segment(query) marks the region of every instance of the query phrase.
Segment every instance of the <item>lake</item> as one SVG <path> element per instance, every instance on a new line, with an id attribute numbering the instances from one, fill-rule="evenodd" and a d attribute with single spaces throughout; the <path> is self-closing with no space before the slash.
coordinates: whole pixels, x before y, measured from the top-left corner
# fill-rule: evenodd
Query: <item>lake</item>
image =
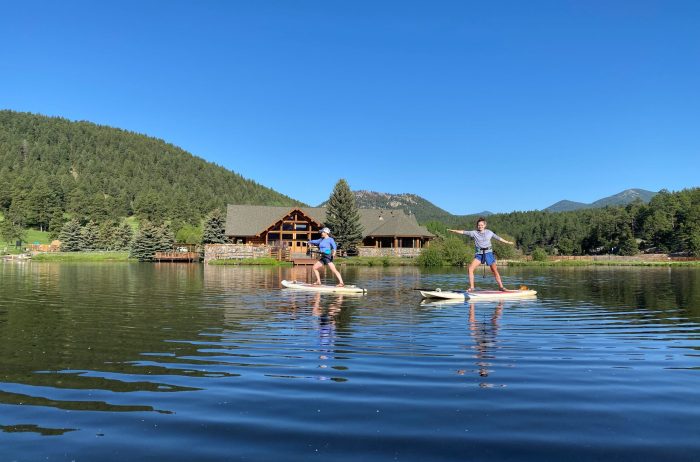
<path id="1" fill-rule="evenodd" d="M 464 269 L 423 270 L 418 268 L 341 268 L 346 281 L 367 287 L 367 296 L 317 295 L 279 288 L 280 279 L 310 279 L 309 269 L 125 263 L 93 264 L 25 262 L 0 264 L 0 460 L 34 461 L 215 460 L 355 461 L 554 460 L 581 461 L 700 460 L 700 268 L 502 268 L 505 285 L 515 288 L 522 284 L 539 291 L 537 300 L 467 303 L 422 303 L 415 287 L 466 288 Z M 495 283 L 478 272 L 477 286 L 493 288 Z"/>

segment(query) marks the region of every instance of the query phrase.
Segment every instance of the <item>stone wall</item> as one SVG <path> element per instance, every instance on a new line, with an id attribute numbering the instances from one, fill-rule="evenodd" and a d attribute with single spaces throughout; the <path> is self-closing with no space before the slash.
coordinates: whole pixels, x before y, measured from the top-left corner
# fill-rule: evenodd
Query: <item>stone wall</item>
<path id="1" fill-rule="evenodd" d="M 358 255 L 364 257 L 383 257 L 387 256 L 406 257 L 410 258 L 419 256 L 422 250 L 421 248 L 389 248 L 367 247 L 358 247 Z"/>
<path id="2" fill-rule="evenodd" d="M 204 262 L 206 263 L 211 260 L 226 259 L 239 259 L 258 258 L 269 257 L 271 253 L 271 247 L 267 246 L 255 246 L 247 244 L 206 244 L 204 247 Z"/>

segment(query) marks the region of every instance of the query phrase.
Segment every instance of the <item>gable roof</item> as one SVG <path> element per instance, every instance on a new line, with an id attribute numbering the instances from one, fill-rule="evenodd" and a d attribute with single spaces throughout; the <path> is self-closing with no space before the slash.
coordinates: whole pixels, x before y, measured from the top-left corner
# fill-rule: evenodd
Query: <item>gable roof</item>
<path id="1" fill-rule="evenodd" d="M 318 224 L 323 224 L 326 220 L 326 207 L 259 206 L 255 205 L 234 205 L 228 204 L 227 209 L 225 232 L 229 236 L 255 236 L 261 233 L 294 210 L 299 210 Z M 388 236 L 423 237 L 428 238 L 436 237 L 424 227 L 419 225 L 414 215 L 408 215 L 402 210 L 368 209 L 359 209 L 360 217 L 360 223 L 363 229 L 363 238 L 369 236 L 377 237 Z"/>

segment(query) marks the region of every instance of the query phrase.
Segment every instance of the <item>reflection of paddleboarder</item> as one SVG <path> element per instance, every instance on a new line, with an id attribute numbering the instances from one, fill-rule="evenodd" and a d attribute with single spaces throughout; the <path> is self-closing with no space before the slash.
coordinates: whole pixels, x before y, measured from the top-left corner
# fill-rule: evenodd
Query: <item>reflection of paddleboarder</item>
<path id="1" fill-rule="evenodd" d="M 496 350 L 497 342 L 496 338 L 499 330 L 499 321 L 502 313 L 504 302 L 500 301 L 496 307 L 489 321 L 478 322 L 475 315 L 475 303 L 470 303 L 469 314 L 469 330 L 474 342 L 473 348 L 475 351 L 476 364 L 479 369 L 479 375 L 482 377 L 488 377 L 491 364 L 488 360 L 496 358 L 492 350 Z M 482 382 L 481 387 L 488 387 L 488 384 Z"/>
<path id="2" fill-rule="evenodd" d="M 326 307 L 321 307 L 321 294 L 317 293 L 314 298 L 312 309 L 312 315 L 318 318 L 318 322 L 320 359 L 328 359 L 328 354 L 332 353 L 334 346 L 336 327 L 336 321 L 337 317 L 340 313 L 343 300 L 343 295 L 341 294 L 334 298 L 332 302 Z M 324 368 L 327 367 L 323 365 L 320 367 Z"/>

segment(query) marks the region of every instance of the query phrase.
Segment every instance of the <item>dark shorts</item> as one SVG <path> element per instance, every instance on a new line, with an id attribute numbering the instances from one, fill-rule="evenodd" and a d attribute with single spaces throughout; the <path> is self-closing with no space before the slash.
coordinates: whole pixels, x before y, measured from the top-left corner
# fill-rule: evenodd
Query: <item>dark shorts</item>
<path id="1" fill-rule="evenodd" d="M 323 265 L 328 265 L 328 264 L 333 262 L 333 257 L 334 256 L 323 254 L 319 260 Z"/>
<path id="2" fill-rule="evenodd" d="M 474 258 L 478 260 L 482 264 L 486 263 L 487 266 L 490 266 L 496 262 L 496 259 L 493 253 L 494 252 L 488 252 L 484 254 L 480 253 L 477 253 Z"/>

